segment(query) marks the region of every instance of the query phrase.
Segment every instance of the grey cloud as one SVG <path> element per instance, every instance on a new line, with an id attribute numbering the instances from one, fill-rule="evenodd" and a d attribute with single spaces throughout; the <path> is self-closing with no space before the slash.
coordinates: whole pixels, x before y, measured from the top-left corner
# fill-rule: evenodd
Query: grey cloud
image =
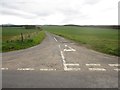
<path id="1" fill-rule="evenodd" d="M 0 9 L 1 14 L 4 15 L 11 15 L 21 17 L 26 19 L 30 19 L 35 17 L 37 15 L 33 15 L 26 12 L 14 9 L 8 8 L 4 8 Z"/>
<path id="2" fill-rule="evenodd" d="M 38 22 L 41 20 L 46 23 L 50 22 L 55 23 L 59 22 L 57 18 L 61 19 L 59 21 L 62 21 L 62 23 L 76 22 L 81 22 L 81 20 L 86 20 L 87 22 L 87 19 L 92 18 L 94 19 L 97 15 L 94 17 L 94 15 L 92 11 L 96 11 L 98 9 L 100 9 L 100 14 L 102 14 L 106 11 L 102 11 L 103 9 L 107 11 L 109 10 L 110 11 L 112 9 L 106 9 L 106 8 L 104 5 L 102 8 L 98 8 L 97 5 L 98 4 L 102 5 L 101 4 L 100 2 L 104 0 L 1 0 L 0 3 L 0 4 L 3 8 L 1 9 L 0 7 L 0 12 L 4 15 L 16 17 L 21 17 L 22 20 L 26 19 L 30 21 Z M 92 13 L 88 13 L 90 12 L 87 10 L 91 10 Z M 96 7 L 95 10 L 93 10 L 94 8 L 95 7 Z M 17 22 L 16 20 L 13 21 Z M 113 6 L 109 7 L 112 8 L 112 7 Z M 90 9 L 87 8 L 91 7 L 90 8 Z M 40 19 L 39 20 L 39 21 L 36 20 Z M 59 17 L 60 14 L 60 18 Z M 53 20 L 55 21 L 52 21 Z"/>

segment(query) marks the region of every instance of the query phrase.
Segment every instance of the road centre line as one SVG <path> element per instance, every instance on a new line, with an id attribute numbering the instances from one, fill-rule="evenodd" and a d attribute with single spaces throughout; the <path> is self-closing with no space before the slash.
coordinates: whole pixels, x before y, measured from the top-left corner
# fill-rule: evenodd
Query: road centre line
<path id="1" fill-rule="evenodd" d="M 59 41 L 54 37 L 54 39 L 57 43 Z"/>

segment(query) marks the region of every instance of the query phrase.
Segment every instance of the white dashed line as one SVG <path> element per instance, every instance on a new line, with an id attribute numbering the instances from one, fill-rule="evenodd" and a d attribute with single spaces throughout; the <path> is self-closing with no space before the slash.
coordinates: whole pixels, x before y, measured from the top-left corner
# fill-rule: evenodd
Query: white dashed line
<path id="1" fill-rule="evenodd" d="M 120 71 L 120 69 L 116 68 L 118 69 L 113 69 L 118 72 Z"/>
<path id="2" fill-rule="evenodd" d="M 106 71 L 106 69 L 102 68 L 89 68 L 90 71 Z"/>
<path id="3" fill-rule="evenodd" d="M 56 38 L 54 36 L 54 40 L 57 42 L 58 42 Z"/>
<path id="4" fill-rule="evenodd" d="M 66 64 L 64 65 L 75 66 L 79 66 L 79 64 L 75 64 L 69 63 L 70 64 Z"/>
<path id="5" fill-rule="evenodd" d="M 8 68 L 1 68 L 1 70 L 8 70 Z"/>
<path id="6" fill-rule="evenodd" d="M 86 66 L 101 66 L 101 64 L 86 64 Z"/>
<path id="7" fill-rule="evenodd" d="M 64 51 L 68 52 L 72 51 L 76 51 L 72 49 L 64 49 Z"/>
<path id="8" fill-rule="evenodd" d="M 56 69 L 40 69 L 40 71 L 56 71 Z"/>
<path id="9" fill-rule="evenodd" d="M 32 71 L 36 69 L 32 68 L 19 68 L 16 70 L 23 71 Z M 40 69 L 40 71 L 56 71 L 56 69 Z"/>
<path id="10" fill-rule="evenodd" d="M 79 68 L 66 68 L 65 71 L 78 71 L 82 69 Z"/>
<path id="11" fill-rule="evenodd" d="M 32 68 L 19 68 L 16 70 L 23 71 L 21 70 L 26 71 L 31 71 L 36 69 Z"/>
<path id="12" fill-rule="evenodd" d="M 107 64 L 110 66 L 115 67 L 113 66 L 117 67 L 120 66 L 120 64 Z"/>

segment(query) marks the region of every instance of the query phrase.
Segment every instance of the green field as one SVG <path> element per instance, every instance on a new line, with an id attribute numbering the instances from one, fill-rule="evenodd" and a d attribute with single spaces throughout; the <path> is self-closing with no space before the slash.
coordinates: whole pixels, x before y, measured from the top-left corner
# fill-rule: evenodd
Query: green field
<path id="1" fill-rule="evenodd" d="M 3 27 L 2 30 L 2 52 L 12 51 L 15 50 L 24 49 L 30 47 L 31 47 L 38 44 L 44 39 L 45 35 L 44 31 L 42 31 L 38 29 L 26 29 L 23 27 Z M 21 34 L 22 32 L 22 36 Z"/>
<path id="2" fill-rule="evenodd" d="M 115 56 L 120 56 L 120 53 L 118 52 L 120 49 L 119 47 L 118 49 L 118 30 L 116 29 L 108 28 L 92 27 L 84 27 L 68 26 L 43 26 L 43 29 L 47 31 L 64 37 L 72 40 L 75 41 L 81 45 L 83 45 L 88 48 L 93 49 L 97 51 L 102 52 L 108 54 L 117 55 Z"/>

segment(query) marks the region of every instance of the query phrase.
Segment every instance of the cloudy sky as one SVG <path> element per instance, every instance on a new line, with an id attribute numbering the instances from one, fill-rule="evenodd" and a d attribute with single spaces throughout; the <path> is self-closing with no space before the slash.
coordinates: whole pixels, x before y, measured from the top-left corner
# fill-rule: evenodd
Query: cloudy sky
<path id="1" fill-rule="evenodd" d="M 40 25 L 49 24 L 61 24 L 59 25 L 68 24 L 87 25 L 117 25 L 118 23 L 118 1 L 120 0 L 0 0 L 0 24 L 42 24 Z"/>

